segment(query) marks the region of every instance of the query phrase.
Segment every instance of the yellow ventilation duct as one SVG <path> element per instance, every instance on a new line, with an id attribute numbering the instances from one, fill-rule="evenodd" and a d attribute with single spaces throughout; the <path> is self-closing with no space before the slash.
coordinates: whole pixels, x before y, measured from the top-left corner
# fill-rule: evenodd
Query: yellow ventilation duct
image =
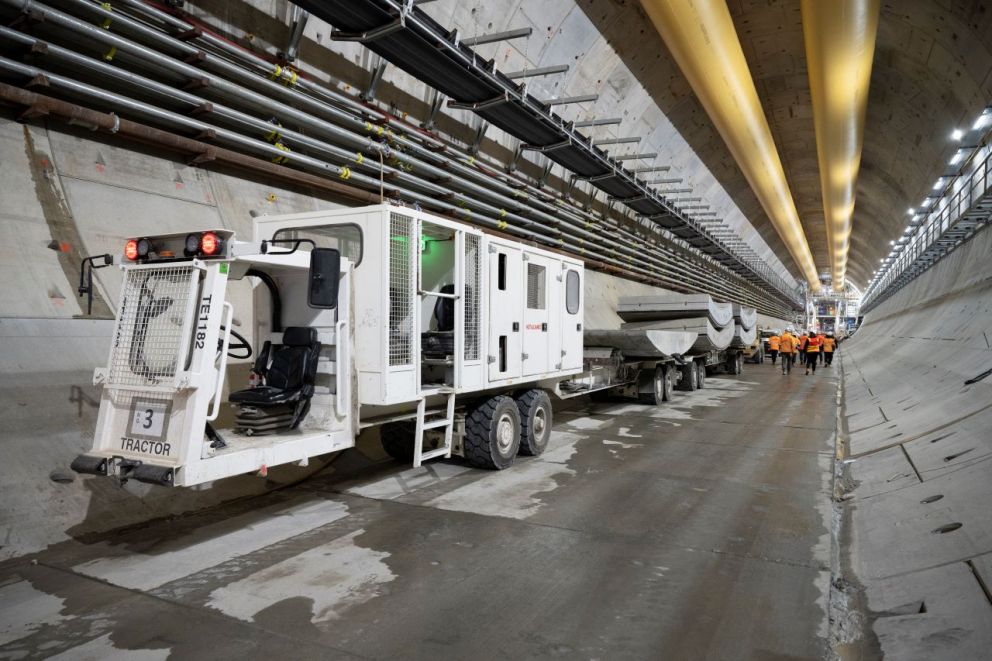
<path id="1" fill-rule="evenodd" d="M 777 231 L 813 291 L 819 290 L 819 277 L 773 140 L 725 0 L 641 0 L 643 6 L 724 140 Z"/>
<path id="2" fill-rule="evenodd" d="M 866 108 L 881 0 L 802 0 L 802 19 L 810 85 L 833 288 L 837 291 L 843 291 L 862 148 Z"/>

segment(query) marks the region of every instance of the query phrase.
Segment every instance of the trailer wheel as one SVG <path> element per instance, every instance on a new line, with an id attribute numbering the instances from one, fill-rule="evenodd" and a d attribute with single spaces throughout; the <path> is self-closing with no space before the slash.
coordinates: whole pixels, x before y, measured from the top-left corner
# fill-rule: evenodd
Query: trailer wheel
<path id="1" fill-rule="evenodd" d="M 663 365 L 656 365 L 653 375 L 649 381 L 646 379 L 642 380 L 639 390 L 638 399 L 643 404 L 654 406 L 659 406 L 670 397 L 666 394 L 670 387 L 670 381 L 668 380 L 667 373 Z"/>
<path id="2" fill-rule="evenodd" d="M 697 386 L 700 390 L 704 387 L 707 374 L 707 369 L 705 364 L 701 360 L 697 365 L 698 374 L 697 375 Z"/>
<path id="3" fill-rule="evenodd" d="M 488 400 L 480 405 L 467 417 L 464 442 L 464 456 L 469 463 L 476 467 L 501 470 L 511 465 L 520 445 L 521 430 L 520 413 L 514 400 L 506 395 L 499 395 Z"/>
<path id="4" fill-rule="evenodd" d="M 698 387 L 698 371 L 695 362 L 689 362 L 681 367 L 682 375 L 679 388 L 685 391 L 695 391 Z"/>
<path id="5" fill-rule="evenodd" d="M 383 448 L 390 457 L 404 463 L 409 463 L 413 461 L 414 451 L 414 440 L 417 424 L 413 421 L 400 421 L 383 425 L 380 429 L 380 440 Z"/>
<path id="6" fill-rule="evenodd" d="M 543 453 L 547 446 L 552 428 L 553 413 L 551 401 L 546 391 L 539 389 L 534 389 L 523 392 L 515 398 L 520 417 L 521 427 L 519 453 L 523 455 L 537 456 Z"/>
<path id="7" fill-rule="evenodd" d="M 735 363 L 736 370 L 734 375 L 740 375 L 743 371 L 743 356 L 738 353 Z"/>

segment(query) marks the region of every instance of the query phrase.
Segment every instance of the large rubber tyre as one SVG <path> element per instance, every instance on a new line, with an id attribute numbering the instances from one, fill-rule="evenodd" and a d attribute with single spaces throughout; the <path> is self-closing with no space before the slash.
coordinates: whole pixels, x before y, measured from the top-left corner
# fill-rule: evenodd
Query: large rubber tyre
<path id="1" fill-rule="evenodd" d="M 675 368 L 671 366 L 666 366 L 665 371 L 666 376 L 665 383 L 665 401 L 668 402 L 672 401 L 675 388 Z"/>
<path id="2" fill-rule="evenodd" d="M 520 445 L 521 429 L 520 414 L 515 401 L 510 397 L 499 394 L 476 407 L 467 418 L 464 442 L 464 456 L 469 463 L 476 467 L 499 470 L 505 469 L 512 464 Z"/>
<path id="3" fill-rule="evenodd" d="M 698 387 L 698 371 L 694 362 L 691 362 L 681 367 L 682 377 L 678 388 L 685 391 L 695 391 Z"/>
<path id="4" fill-rule="evenodd" d="M 551 400 L 546 391 L 538 389 L 532 389 L 519 394 L 515 399 L 520 416 L 521 426 L 519 454 L 531 456 L 537 456 L 543 453 L 549 442 L 553 421 L 553 412 Z"/>
<path id="5" fill-rule="evenodd" d="M 657 364 L 652 375 L 643 380 L 639 387 L 638 399 L 641 403 L 652 406 L 660 406 L 665 400 L 666 376 L 664 367 Z"/>
<path id="6" fill-rule="evenodd" d="M 739 354 L 736 360 L 736 368 L 735 375 L 740 375 L 743 371 L 743 366 L 744 362 L 743 360 L 743 356 Z"/>
<path id="7" fill-rule="evenodd" d="M 414 455 L 414 438 L 416 430 L 416 421 L 400 421 L 383 425 L 380 429 L 380 440 L 383 448 L 390 457 L 404 463 L 412 463 Z"/>
<path id="8" fill-rule="evenodd" d="M 705 386 L 706 375 L 707 373 L 707 369 L 704 363 L 701 361 L 697 363 L 697 386 L 700 390 Z"/>

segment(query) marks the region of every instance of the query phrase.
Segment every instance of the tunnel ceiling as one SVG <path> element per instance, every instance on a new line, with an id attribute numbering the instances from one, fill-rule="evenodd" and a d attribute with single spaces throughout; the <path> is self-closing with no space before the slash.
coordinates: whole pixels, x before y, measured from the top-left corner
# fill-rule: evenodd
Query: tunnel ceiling
<path id="1" fill-rule="evenodd" d="M 906 209 L 919 206 L 958 145 L 948 138 L 955 127 L 967 128 L 992 99 L 992 7 L 979 2 L 935 2 L 931 0 L 890 0 L 882 5 L 870 90 L 847 276 L 861 289 L 907 223 Z M 799 0 L 731 0 L 727 1 L 819 271 L 830 272 Z M 794 275 L 799 272 L 726 147 L 637 0 L 578 0 L 579 5 L 649 92 L 665 114 L 724 187 L 740 209 Z"/>

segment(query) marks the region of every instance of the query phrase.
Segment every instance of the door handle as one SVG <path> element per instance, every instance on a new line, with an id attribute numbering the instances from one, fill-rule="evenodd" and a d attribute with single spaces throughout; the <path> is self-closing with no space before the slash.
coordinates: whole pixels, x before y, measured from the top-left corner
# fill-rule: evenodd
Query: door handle
<path id="1" fill-rule="evenodd" d="M 519 328 L 520 326 L 519 322 L 513 322 L 512 325 L 512 331 L 515 332 L 519 332 Z"/>
<path id="2" fill-rule="evenodd" d="M 547 332 L 548 330 L 548 324 L 546 323 L 542 323 L 542 329 L 541 327 L 542 332 Z"/>

